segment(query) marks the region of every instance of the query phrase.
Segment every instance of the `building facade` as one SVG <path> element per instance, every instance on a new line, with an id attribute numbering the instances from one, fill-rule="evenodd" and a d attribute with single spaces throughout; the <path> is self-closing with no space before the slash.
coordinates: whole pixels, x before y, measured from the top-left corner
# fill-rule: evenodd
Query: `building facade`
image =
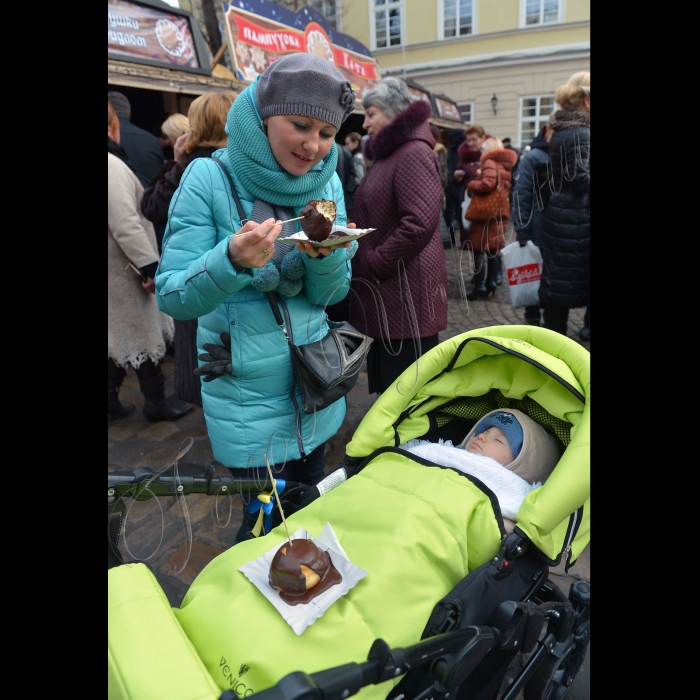
<path id="1" fill-rule="evenodd" d="M 523 147 L 529 144 L 554 108 L 553 92 L 577 71 L 590 70 L 590 0 L 338 0 L 325 3 L 334 6 L 342 31 L 355 37 L 370 49 L 380 66 L 382 77 L 395 76 L 419 83 L 432 93 L 445 95 L 457 103 L 465 124 L 480 123 L 492 135 L 511 138 L 514 146 Z"/>

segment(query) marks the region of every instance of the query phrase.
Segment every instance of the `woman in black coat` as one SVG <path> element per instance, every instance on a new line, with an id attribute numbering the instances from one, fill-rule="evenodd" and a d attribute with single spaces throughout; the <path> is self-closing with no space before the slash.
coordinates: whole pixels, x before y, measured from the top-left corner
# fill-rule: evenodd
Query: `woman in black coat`
<path id="1" fill-rule="evenodd" d="M 190 106 L 188 116 L 190 127 L 188 133 L 178 138 L 173 147 L 175 157 L 164 164 L 145 189 L 141 202 L 142 212 L 152 223 L 166 225 L 168 221 L 168 212 L 171 200 L 180 183 L 183 174 L 193 160 L 200 157 L 209 157 L 215 151 L 226 146 L 227 138 L 225 127 L 228 112 L 236 96 L 231 90 L 217 93 L 207 93 L 195 99 Z M 196 337 L 198 320 L 175 320 L 175 372 L 174 376 L 176 396 L 181 400 L 201 406 L 201 380 L 193 373 L 198 364 Z"/>
<path id="2" fill-rule="evenodd" d="M 587 84 L 567 83 L 556 90 L 555 101 L 562 107 L 554 113 L 551 124 L 553 130 L 549 150 L 551 169 L 551 195 L 544 213 L 543 268 L 539 291 L 540 305 L 543 309 L 543 326 L 566 335 L 570 308 L 589 306 L 590 302 L 590 78 Z M 590 325 L 589 310 L 585 318 L 586 328 Z"/>

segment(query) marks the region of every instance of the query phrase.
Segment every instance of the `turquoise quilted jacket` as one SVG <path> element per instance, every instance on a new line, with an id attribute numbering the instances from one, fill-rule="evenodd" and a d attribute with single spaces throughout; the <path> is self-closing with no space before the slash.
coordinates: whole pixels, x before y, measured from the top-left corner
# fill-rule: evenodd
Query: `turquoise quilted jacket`
<path id="1" fill-rule="evenodd" d="M 217 163 L 208 158 L 198 158 L 188 166 L 171 201 L 162 254 L 156 276 L 156 296 L 160 310 L 178 320 L 199 319 L 197 341 L 199 354 L 204 353 L 203 343 L 221 343 L 220 334 L 225 331 L 231 334 L 232 374 L 202 384 L 203 411 L 215 459 L 228 467 L 265 466 L 265 453 L 271 465 L 300 458 L 336 433 L 343 421 L 347 405 L 344 398 L 312 416 L 301 411 L 298 422 L 290 396 L 292 373 L 285 336 L 277 325 L 265 294 L 251 286 L 252 276 L 248 271 L 236 272 L 227 257 L 228 239 L 242 226 L 228 182 Z M 328 334 L 325 306 L 342 300 L 348 294 L 351 266 L 344 249 L 338 249 L 322 259 L 303 256 L 306 269 L 302 290 L 296 297 L 284 297 L 291 317 L 295 344 L 301 345 L 318 340 Z M 337 224 L 347 223 L 341 180 L 335 173 L 324 189 L 322 197 L 337 202 Z M 224 163 L 233 177 L 246 217 L 251 216 L 255 198 L 245 190 L 231 168 L 226 148 L 212 154 Z M 301 406 L 301 394 L 297 388 L 297 400 Z"/>

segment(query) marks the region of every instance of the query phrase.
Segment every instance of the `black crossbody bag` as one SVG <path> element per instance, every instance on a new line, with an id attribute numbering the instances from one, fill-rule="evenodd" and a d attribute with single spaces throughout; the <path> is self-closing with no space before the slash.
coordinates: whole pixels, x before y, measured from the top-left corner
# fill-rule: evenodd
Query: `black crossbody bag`
<path id="1" fill-rule="evenodd" d="M 293 384 L 298 383 L 301 389 L 304 412 L 308 414 L 326 408 L 348 393 L 356 383 L 365 358 L 374 339 L 361 333 L 348 322 L 333 322 L 328 319 L 329 332 L 323 339 L 300 346 L 294 344 L 292 326 L 287 307 L 281 297 L 271 292 L 267 292 L 268 301 L 277 322 L 283 332 L 288 344 L 293 372 Z M 227 176 L 240 218 L 245 219 L 243 208 L 232 179 L 225 166 L 217 158 L 212 158 Z M 284 317 L 280 312 L 281 305 Z"/>

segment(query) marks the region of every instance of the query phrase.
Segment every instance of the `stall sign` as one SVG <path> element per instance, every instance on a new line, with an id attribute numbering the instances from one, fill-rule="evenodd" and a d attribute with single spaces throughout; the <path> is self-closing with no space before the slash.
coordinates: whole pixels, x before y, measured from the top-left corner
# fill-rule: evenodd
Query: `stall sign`
<path id="1" fill-rule="evenodd" d="M 259 75 L 276 59 L 293 52 L 308 52 L 323 57 L 335 65 L 351 84 L 360 102 L 365 92 L 381 80 L 379 65 L 365 46 L 351 37 L 334 31 L 326 19 L 312 7 L 304 7 L 297 14 L 274 3 L 260 0 L 254 3 L 255 12 L 246 1 L 244 10 L 241 2 L 223 4 L 229 47 L 237 78 L 244 81 L 252 81 Z"/>
<path id="2" fill-rule="evenodd" d="M 434 105 L 438 116 L 456 121 L 463 122 L 462 116 L 456 103 L 453 101 L 443 96 L 438 96 L 433 94 Z"/>
<path id="3" fill-rule="evenodd" d="M 149 5 L 127 0 L 108 0 L 108 55 L 112 57 L 151 63 L 184 69 L 201 69 L 196 53 L 191 20 L 189 16 L 167 11 Z"/>
<path id="4" fill-rule="evenodd" d="M 426 102 L 432 107 L 431 96 L 429 92 L 412 86 L 408 84 L 408 90 L 412 101 L 422 100 Z"/>

